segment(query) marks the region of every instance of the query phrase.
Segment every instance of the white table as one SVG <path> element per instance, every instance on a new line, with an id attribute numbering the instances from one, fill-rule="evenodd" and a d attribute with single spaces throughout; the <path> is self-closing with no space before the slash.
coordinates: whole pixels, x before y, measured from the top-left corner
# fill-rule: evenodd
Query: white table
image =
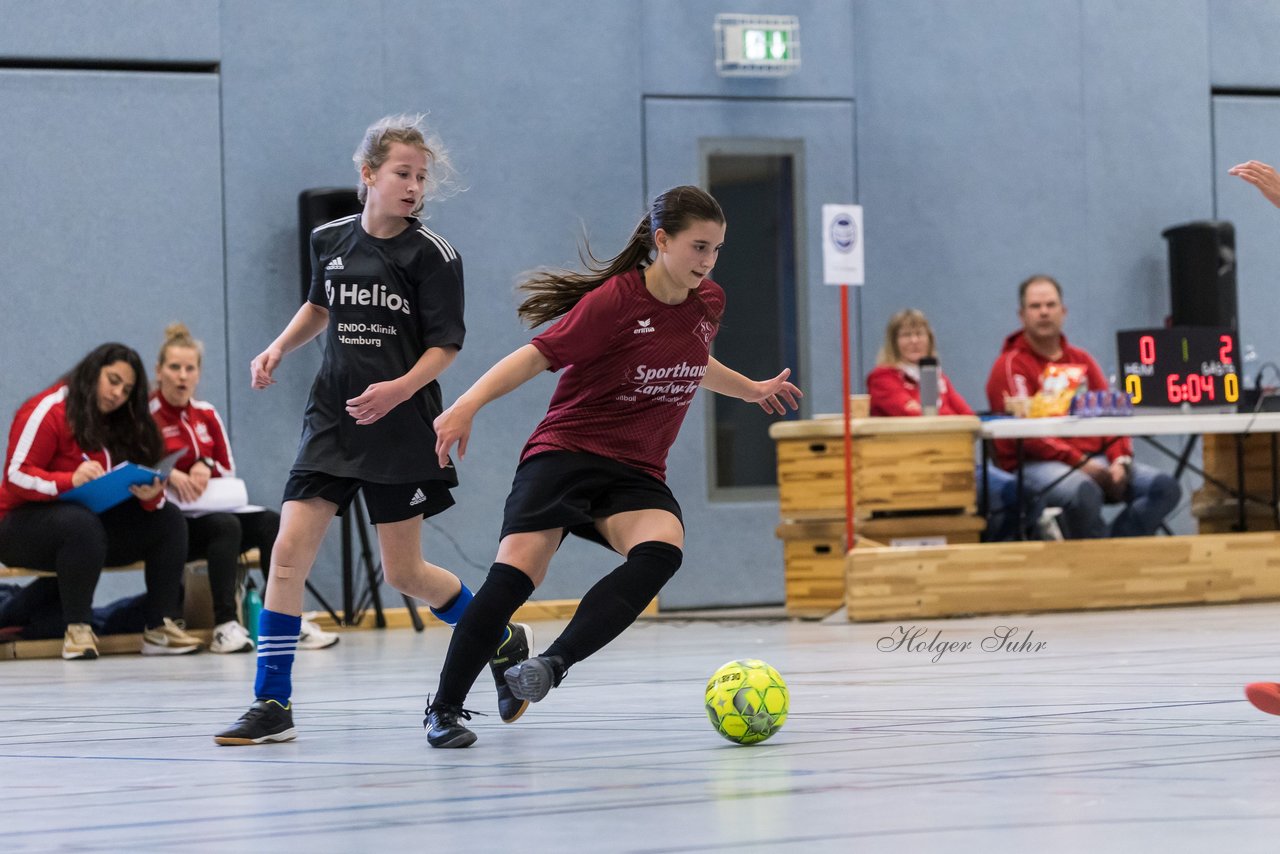
<path id="1" fill-rule="evenodd" d="M 978 434 L 985 439 L 1017 439 L 1059 437 L 1129 436 L 1280 433 L 1280 412 L 1242 413 L 1192 413 L 1183 414 L 1137 415 L 1122 417 L 1101 417 L 999 418 L 982 422 Z"/>
<path id="2" fill-rule="evenodd" d="M 1236 434 L 1237 485 L 1234 491 L 1193 468 L 1198 473 L 1236 497 L 1239 512 L 1238 523 L 1240 530 L 1246 530 L 1243 437 L 1255 433 L 1272 433 L 1272 490 L 1271 505 L 1273 513 L 1280 517 L 1280 476 L 1276 469 L 1277 449 L 1276 433 L 1280 433 L 1280 412 L 1240 413 L 1189 413 L 1102 417 L 998 418 L 982 422 L 978 435 L 984 440 L 1012 440 L 1016 442 L 1018 459 L 1017 482 L 1019 535 L 1023 536 L 1024 524 L 1022 461 L 1022 443 L 1025 439 L 1059 437 L 1119 437 L 1126 436 L 1147 438 L 1152 445 L 1178 461 L 1177 475 L 1188 466 L 1187 461 L 1194 438 L 1186 444 L 1181 455 L 1177 455 L 1148 438 L 1159 435 Z M 987 457 L 985 441 L 983 447 L 984 477 Z M 984 500 L 987 486 L 984 482 Z"/>

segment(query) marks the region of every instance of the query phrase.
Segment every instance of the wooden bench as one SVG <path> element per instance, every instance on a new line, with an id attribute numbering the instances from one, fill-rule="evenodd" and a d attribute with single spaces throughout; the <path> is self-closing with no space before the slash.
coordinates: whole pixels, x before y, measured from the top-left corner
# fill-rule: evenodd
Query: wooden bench
<path id="1" fill-rule="evenodd" d="M 55 571 L 22 567 L 11 567 L 0 563 L 0 578 L 27 577 L 52 577 L 56 575 Z M 260 557 L 259 550 L 255 548 L 244 552 L 240 557 L 241 565 L 248 568 L 260 568 Z M 144 570 L 144 563 L 140 561 L 134 563 L 118 566 L 104 567 L 103 572 L 133 571 Z M 207 564 L 203 558 L 186 563 L 186 567 L 198 567 Z"/>
<path id="2" fill-rule="evenodd" d="M 184 573 L 184 614 L 189 632 L 208 643 L 212 633 L 212 617 L 211 598 L 204 569 L 208 563 L 203 559 L 186 562 Z M 55 658 L 61 655 L 62 639 L 0 641 L 0 660 L 40 658 Z M 98 651 L 101 655 L 138 653 L 141 643 L 141 634 L 118 634 L 99 637 Z M 48 570 L 0 565 L 0 579 L 30 577 L 54 577 L 57 573 Z M 258 549 L 251 549 L 240 556 L 240 566 L 250 569 L 260 568 L 260 555 Z M 142 561 L 126 565 L 103 568 L 105 572 L 141 571 L 145 568 Z"/>

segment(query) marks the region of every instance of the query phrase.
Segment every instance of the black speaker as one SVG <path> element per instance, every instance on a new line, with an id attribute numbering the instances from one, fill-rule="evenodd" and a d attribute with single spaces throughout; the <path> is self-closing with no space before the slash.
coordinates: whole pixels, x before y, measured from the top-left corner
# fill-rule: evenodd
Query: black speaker
<path id="1" fill-rule="evenodd" d="M 1234 226 L 1228 221 L 1198 221 L 1168 228 L 1161 233 L 1168 242 L 1171 290 L 1172 326 L 1211 326 L 1238 330 L 1236 253 Z"/>
<path id="2" fill-rule="evenodd" d="M 361 212 L 363 207 L 354 188 L 315 188 L 301 191 L 298 198 L 300 243 L 301 301 L 306 302 L 309 293 L 311 277 L 310 258 L 310 234 L 314 228 L 336 219 Z"/>

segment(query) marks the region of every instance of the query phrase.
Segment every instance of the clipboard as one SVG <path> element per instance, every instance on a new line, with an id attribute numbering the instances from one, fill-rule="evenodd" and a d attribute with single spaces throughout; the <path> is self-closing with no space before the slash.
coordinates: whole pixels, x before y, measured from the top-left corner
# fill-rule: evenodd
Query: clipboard
<path id="1" fill-rule="evenodd" d="M 59 499 L 82 505 L 96 513 L 100 513 L 115 506 L 132 497 L 129 486 L 149 484 L 157 478 L 164 480 L 169 476 L 178 460 L 186 453 L 187 449 L 181 449 L 168 455 L 153 467 L 143 466 L 129 462 L 121 463 L 102 476 L 59 495 Z"/>

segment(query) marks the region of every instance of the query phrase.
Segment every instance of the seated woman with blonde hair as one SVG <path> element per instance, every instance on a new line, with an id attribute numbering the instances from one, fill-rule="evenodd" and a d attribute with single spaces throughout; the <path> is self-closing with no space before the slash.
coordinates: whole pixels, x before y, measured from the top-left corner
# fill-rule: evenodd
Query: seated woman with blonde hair
<path id="1" fill-rule="evenodd" d="M 870 415 L 875 416 L 917 416 L 923 414 L 920 399 L 920 359 L 937 356 L 935 336 L 925 315 L 919 309 L 907 308 L 894 314 L 887 325 L 884 343 L 879 352 L 876 366 L 866 378 L 870 400 Z M 939 404 L 938 415 L 973 415 L 973 411 L 940 369 L 938 375 Z"/>
<path id="2" fill-rule="evenodd" d="M 878 355 L 877 365 L 867 377 L 871 417 L 918 416 L 923 412 L 920 397 L 920 361 L 927 357 L 937 358 L 936 338 L 927 319 L 921 310 L 910 308 L 894 313 L 886 328 L 884 343 Z M 975 475 L 980 488 L 985 483 L 988 487 L 988 532 L 985 539 L 994 541 L 1014 539 L 1017 529 L 1016 499 L 1017 491 L 1015 477 L 989 462 L 984 473 L 979 465 Z M 938 415 L 974 415 L 972 410 L 943 372 L 938 370 Z M 1025 534 L 1034 538 L 1059 539 L 1053 519 L 1057 509 L 1046 509 L 1039 513 L 1027 512 L 1027 518 L 1035 520 Z"/>
<path id="3" fill-rule="evenodd" d="M 247 628 L 237 618 L 237 589 L 240 575 L 239 556 L 248 549 L 259 549 L 263 574 L 269 573 L 271 554 L 280 526 L 280 516 L 276 511 L 251 505 L 223 508 L 223 513 L 200 510 L 197 503 L 215 479 L 236 477 L 234 458 L 221 417 L 211 403 L 195 398 L 202 371 L 203 344 L 192 336 L 187 326 L 179 322 L 167 326 L 156 364 L 156 387 L 149 400 L 150 413 L 160 431 L 165 453 L 182 452 L 169 479 L 169 491 L 184 508 L 188 533 L 187 560 L 206 559 L 215 627 L 209 649 L 216 653 L 248 652 L 256 647 Z M 339 636 L 303 619 L 298 649 L 321 649 L 337 643 Z"/>

